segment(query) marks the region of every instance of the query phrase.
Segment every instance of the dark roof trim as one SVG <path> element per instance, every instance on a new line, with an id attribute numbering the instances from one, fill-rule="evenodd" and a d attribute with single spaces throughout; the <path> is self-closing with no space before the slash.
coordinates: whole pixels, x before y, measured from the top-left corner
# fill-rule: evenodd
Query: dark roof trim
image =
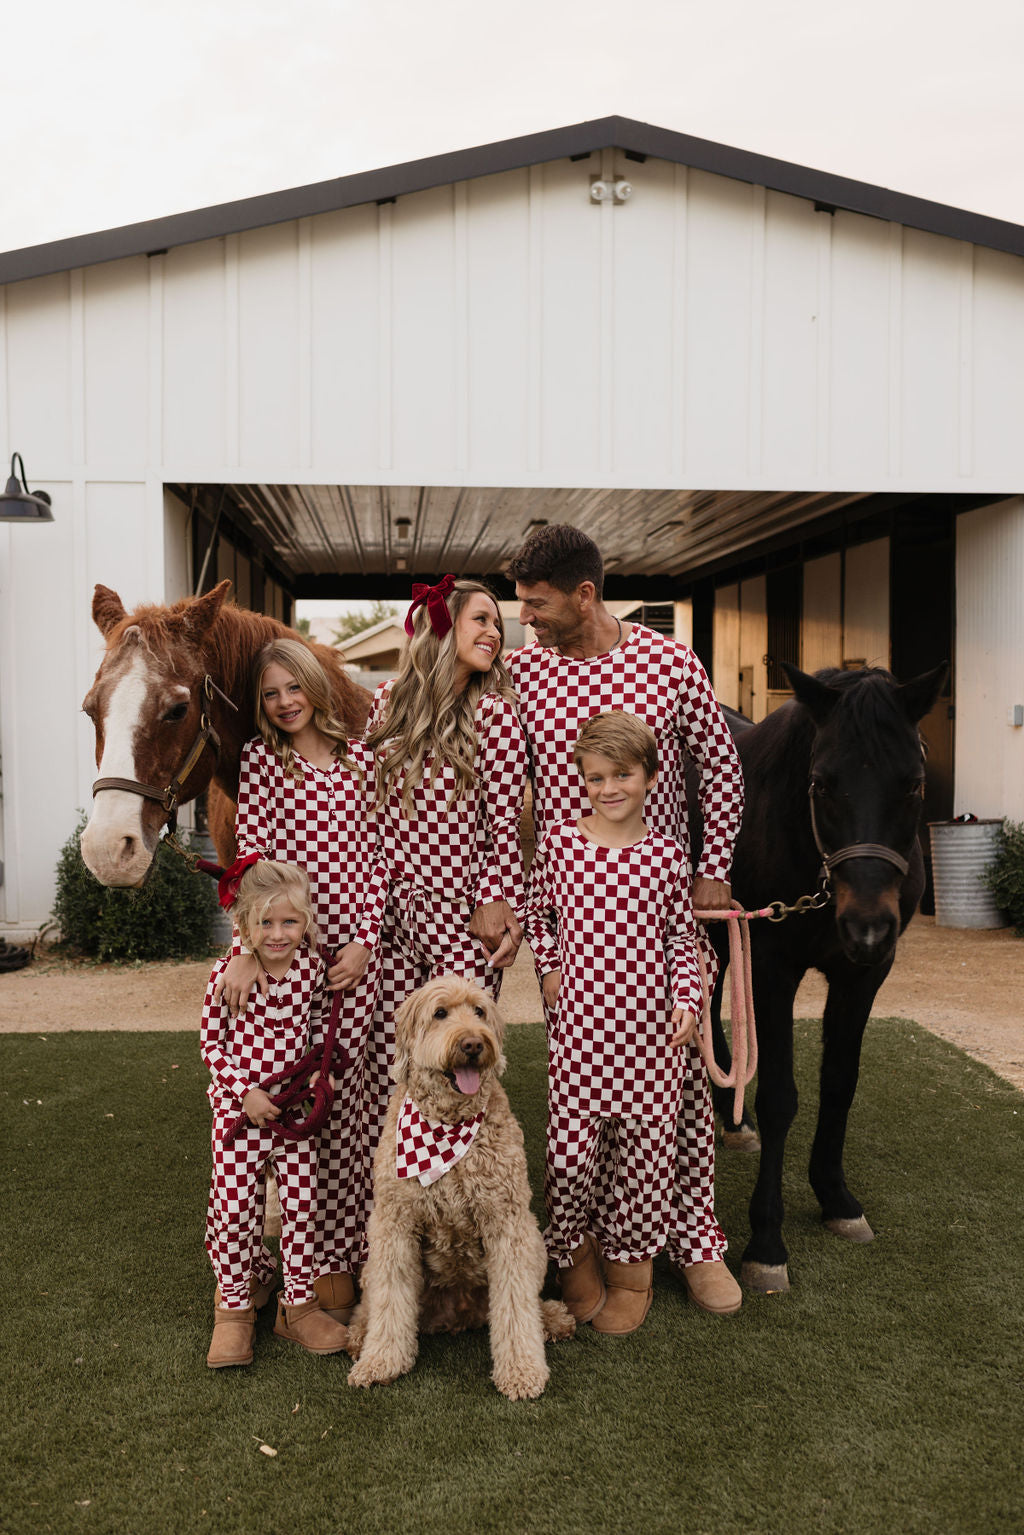
<path id="1" fill-rule="evenodd" d="M 649 156 L 809 199 L 829 210 L 842 209 L 1024 256 L 1024 227 L 618 116 L 608 117 L 286 190 L 0 254 L 0 284 L 142 254 L 156 254 L 176 246 L 372 202 L 390 201 L 404 194 L 544 162 L 616 148 L 632 156 Z"/>

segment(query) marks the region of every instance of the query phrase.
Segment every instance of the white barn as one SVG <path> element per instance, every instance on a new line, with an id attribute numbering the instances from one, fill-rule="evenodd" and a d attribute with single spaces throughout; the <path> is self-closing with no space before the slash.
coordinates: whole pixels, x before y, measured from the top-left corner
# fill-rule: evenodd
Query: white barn
<path id="1" fill-rule="evenodd" d="M 889 664 L 902 676 L 953 658 L 953 688 L 927 726 L 932 742 L 932 814 L 1024 815 L 1024 730 L 1010 723 L 1024 698 L 1024 363 L 1024 228 L 616 117 L 0 256 L 0 457 L 22 454 L 30 486 L 52 494 L 52 526 L 0 526 L 0 749 L 2 764 L 0 935 L 37 929 L 51 908 L 54 863 L 95 778 L 90 727 L 78 710 L 101 651 L 88 611 L 95 581 L 115 587 L 125 601 L 172 600 L 231 575 L 240 601 L 286 617 L 295 596 L 405 596 L 410 579 L 452 570 L 495 577 L 533 520 L 576 520 L 599 541 L 609 562 L 609 595 L 677 606 L 724 699 L 761 716 L 781 695 L 780 661 Z"/>

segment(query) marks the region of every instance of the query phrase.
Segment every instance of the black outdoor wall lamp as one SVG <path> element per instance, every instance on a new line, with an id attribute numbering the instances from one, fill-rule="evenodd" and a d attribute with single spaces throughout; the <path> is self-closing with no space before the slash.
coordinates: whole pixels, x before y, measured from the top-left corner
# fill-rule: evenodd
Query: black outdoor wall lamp
<path id="1" fill-rule="evenodd" d="M 0 497 L 0 522 L 31 523 L 54 522 L 50 495 L 45 491 L 29 492 L 25 477 L 24 465 L 20 454 L 16 452 L 12 455 L 10 476 L 7 481 L 5 490 Z M 20 481 L 15 469 L 16 463 L 20 470 Z"/>

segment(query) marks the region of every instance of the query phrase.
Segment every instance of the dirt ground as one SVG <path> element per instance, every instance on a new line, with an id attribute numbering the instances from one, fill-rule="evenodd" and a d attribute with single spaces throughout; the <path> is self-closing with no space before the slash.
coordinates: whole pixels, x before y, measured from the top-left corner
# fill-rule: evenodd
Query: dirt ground
<path id="1" fill-rule="evenodd" d="M 934 918 L 917 917 L 901 940 L 894 968 L 876 1000 L 874 1015 L 908 1017 L 976 1058 L 1024 1092 L 1024 943 L 1009 930 L 973 931 L 936 928 Z M 210 962 L 146 964 L 136 968 L 71 964 L 43 956 L 22 971 L 0 974 L 0 1031 L 43 1033 L 70 1030 L 196 1030 Z M 528 952 L 524 946 L 503 987 L 503 1010 L 509 1023 L 534 1022 L 541 1017 L 540 1000 Z M 826 990 L 821 976 L 810 974 L 797 997 L 797 1016 L 820 1016 Z"/>

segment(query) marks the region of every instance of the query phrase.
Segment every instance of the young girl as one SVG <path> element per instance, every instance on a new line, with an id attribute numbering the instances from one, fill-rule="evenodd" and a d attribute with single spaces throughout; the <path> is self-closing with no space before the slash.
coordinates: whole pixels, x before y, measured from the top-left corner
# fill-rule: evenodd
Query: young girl
<path id="1" fill-rule="evenodd" d="M 244 746 L 241 760 L 236 828 L 238 851 L 295 863 L 308 874 L 321 946 L 335 957 L 328 971 L 328 983 L 345 991 L 337 1036 L 349 1055 L 349 1065 L 337 1080 L 331 1124 L 322 1132 L 314 1274 L 320 1303 L 336 1320 L 345 1321 L 355 1301 L 353 1270 L 363 1261 L 367 1215 L 360 1122 L 364 1055 L 379 984 L 378 936 L 387 892 L 387 873 L 377 854 L 373 755 L 361 741 L 350 741 L 334 713 L 328 677 L 312 652 L 298 640 L 278 639 L 266 646 L 255 663 L 257 736 Z M 245 955 L 230 961 L 224 993 L 231 1006 L 247 993 L 256 978 L 256 961 Z M 261 1282 L 273 1278 L 273 1256 L 263 1247 L 257 1268 Z"/>
<path id="2" fill-rule="evenodd" d="M 389 1070 L 394 1054 L 393 1015 L 405 998 L 431 977 L 450 972 L 472 980 L 498 997 L 502 965 L 514 957 L 513 941 L 502 943 L 504 931 L 518 944 L 524 897 L 522 856 L 519 831 L 527 770 L 526 744 L 502 656 L 504 630 L 496 597 L 481 583 L 447 576 L 433 588 L 417 587 L 406 620 L 407 641 L 397 677 L 378 688 L 367 729 L 366 745 L 376 752 L 381 851 L 393 880 L 384 927 L 381 992 L 367 1061 L 364 1142 L 371 1162 L 388 1102 Z"/>
<path id="3" fill-rule="evenodd" d="M 243 873 L 233 914 L 239 930 L 264 968 L 267 991 L 257 990 L 234 1019 L 215 990 L 228 961 L 216 961 L 207 989 L 201 1025 L 201 1054 L 213 1077 L 208 1093 L 213 1113 L 213 1166 L 205 1243 L 219 1284 L 214 1330 L 206 1362 L 211 1369 L 251 1363 L 255 1307 L 252 1294 L 262 1224 L 266 1170 L 272 1162 L 282 1209 L 281 1247 L 284 1285 L 275 1332 L 316 1354 L 338 1353 L 347 1344 L 347 1329 L 321 1311 L 312 1282 L 313 1275 L 318 1147 L 316 1138 L 279 1141 L 269 1128 L 281 1113 L 259 1083 L 300 1060 L 313 1045 L 322 1043 L 327 999 L 324 964 L 315 951 L 317 935 L 307 878 L 302 869 L 260 860 Z M 232 1141 L 224 1139 L 242 1113 L 250 1123 Z"/>
<path id="4" fill-rule="evenodd" d="M 634 1331 L 644 1320 L 652 1297 L 652 1260 L 668 1238 L 676 1153 L 676 1127 L 687 1063 L 684 1047 L 693 1036 L 702 998 L 687 858 L 679 844 L 647 830 L 644 803 L 657 778 L 657 741 L 649 726 L 632 715 L 610 711 L 590 719 L 580 733 L 573 751 L 593 813 L 553 827 L 542 843 L 533 869 L 526 932 L 538 962 L 545 1002 L 554 1017 L 549 1040 L 549 1113 L 545 1193 L 549 1223 L 545 1235 L 549 1253 L 559 1264 L 563 1298 L 579 1321 L 593 1320 L 595 1330 L 619 1335 Z M 557 938 L 545 920 L 551 910 L 557 913 Z"/>

